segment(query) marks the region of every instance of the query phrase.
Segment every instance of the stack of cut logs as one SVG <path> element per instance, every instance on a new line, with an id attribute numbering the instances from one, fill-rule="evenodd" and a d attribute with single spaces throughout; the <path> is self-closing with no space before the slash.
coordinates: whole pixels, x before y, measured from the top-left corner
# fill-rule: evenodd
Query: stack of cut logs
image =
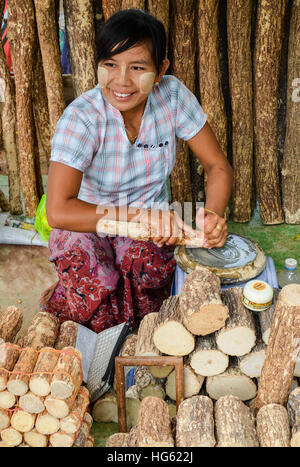
<path id="1" fill-rule="evenodd" d="M 64 323 L 60 326 L 57 318 L 47 313 L 40 312 L 35 315 L 25 335 L 15 343 L 16 336 L 21 327 L 23 319 L 22 312 L 16 307 L 12 306 L 0 313 L 0 446 L 60 447 L 85 446 L 91 447 L 95 444 L 90 432 L 93 419 L 87 411 L 89 404 L 89 394 L 87 388 L 82 385 L 81 353 L 69 344 L 73 339 L 70 323 Z"/>
<path id="2" fill-rule="evenodd" d="M 149 314 L 142 320 L 137 335 L 130 336 L 125 343 L 121 355 L 128 356 L 156 356 L 164 354 L 184 357 L 184 401 L 181 405 L 177 417 L 176 442 L 178 446 L 215 445 L 211 417 L 209 433 L 204 434 L 215 401 L 215 422 L 218 435 L 217 445 L 255 445 L 258 436 L 260 445 L 264 445 L 265 423 L 270 427 L 273 420 L 283 420 L 274 424 L 286 427 L 285 435 L 290 443 L 287 410 L 287 403 L 290 392 L 290 417 L 295 428 L 296 438 L 300 436 L 300 390 L 296 376 L 300 376 L 300 366 L 298 358 L 300 337 L 300 324 L 294 317 L 300 313 L 300 286 L 294 285 L 287 286 L 280 292 L 275 290 L 273 305 L 258 316 L 245 308 L 242 303 L 242 289 L 238 287 L 220 291 L 220 282 L 216 275 L 205 269 L 199 269 L 188 275 L 179 295 L 171 297 L 164 302 L 159 312 Z M 175 401 L 176 397 L 175 372 L 171 366 L 161 367 L 139 367 L 134 374 L 134 385 L 126 391 L 127 426 L 136 432 L 136 427 L 143 432 L 144 428 L 139 427 L 140 422 L 155 426 L 163 426 L 161 419 L 157 425 L 153 413 L 163 414 L 168 408 L 171 419 L 176 413 Z M 112 390 L 93 406 L 94 420 L 117 421 L 116 395 Z M 222 439 L 222 433 L 237 423 L 249 427 L 250 440 Z M 258 433 L 255 437 L 250 428 L 252 413 L 258 412 L 256 420 Z M 198 441 L 185 439 L 180 430 L 194 432 L 194 426 Z M 139 447 L 147 444 L 140 434 Z M 122 434 L 126 446 L 130 438 Z M 116 441 L 108 440 L 109 446 Z M 293 439 L 292 443 L 300 443 Z"/>

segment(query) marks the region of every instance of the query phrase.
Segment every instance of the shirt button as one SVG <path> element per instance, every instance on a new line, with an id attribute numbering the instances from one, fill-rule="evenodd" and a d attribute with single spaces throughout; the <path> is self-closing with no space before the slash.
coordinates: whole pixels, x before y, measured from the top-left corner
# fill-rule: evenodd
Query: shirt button
<path id="1" fill-rule="evenodd" d="M 163 143 L 161 143 L 160 142 L 159 147 L 163 147 Z"/>
<path id="2" fill-rule="evenodd" d="M 167 140 L 165 143 L 165 146 L 168 146 L 169 144 L 169 142 Z"/>
<path id="3" fill-rule="evenodd" d="M 149 147 L 148 144 L 145 144 L 144 147 L 146 149 Z"/>
<path id="4" fill-rule="evenodd" d="M 142 146 L 142 144 L 140 143 L 136 146 L 139 148 L 143 147 Z"/>

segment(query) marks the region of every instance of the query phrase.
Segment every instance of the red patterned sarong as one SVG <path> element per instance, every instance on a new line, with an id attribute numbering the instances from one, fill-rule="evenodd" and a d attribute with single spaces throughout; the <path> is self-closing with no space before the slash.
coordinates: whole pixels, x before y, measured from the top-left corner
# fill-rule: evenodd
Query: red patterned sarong
<path id="1" fill-rule="evenodd" d="M 41 299 L 41 308 L 57 316 L 61 322 L 72 320 L 86 326 L 97 333 L 115 325 L 127 322 L 131 328 L 136 328 L 143 317 L 150 312 L 158 312 L 162 303 L 170 294 L 173 276 L 175 269 L 175 261 L 173 257 L 174 247 L 167 247 L 159 248 L 150 242 L 135 241 L 121 237 L 102 237 L 96 234 L 88 233 L 77 233 L 53 229 L 50 234 L 49 246 L 51 254 L 50 261 L 54 263 L 59 279 L 57 284 L 45 291 Z"/>

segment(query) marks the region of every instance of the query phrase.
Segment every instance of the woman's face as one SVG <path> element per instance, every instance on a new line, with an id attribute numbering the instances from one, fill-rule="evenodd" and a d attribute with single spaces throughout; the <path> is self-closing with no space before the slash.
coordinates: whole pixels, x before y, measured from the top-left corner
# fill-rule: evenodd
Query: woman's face
<path id="1" fill-rule="evenodd" d="M 145 43 L 134 46 L 130 49 L 118 54 L 107 60 L 100 61 L 98 68 L 98 81 L 104 95 L 111 104 L 120 111 L 124 112 L 141 109 L 143 111 L 148 95 L 151 91 L 153 85 L 159 78 L 148 45 Z"/>

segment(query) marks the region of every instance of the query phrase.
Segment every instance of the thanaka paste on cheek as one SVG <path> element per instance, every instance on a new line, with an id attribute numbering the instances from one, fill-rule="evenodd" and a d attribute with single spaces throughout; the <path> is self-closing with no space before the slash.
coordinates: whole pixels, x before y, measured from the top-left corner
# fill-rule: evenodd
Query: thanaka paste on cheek
<path id="1" fill-rule="evenodd" d="M 106 68 L 99 66 L 98 69 L 98 82 L 100 86 L 101 90 L 102 89 L 106 88 L 108 81 L 108 71 Z"/>
<path id="2" fill-rule="evenodd" d="M 150 93 L 155 81 L 155 73 L 153 72 L 149 72 L 142 74 L 140 78 L 140 92 L 143 94 L 148 94 Z"/>

